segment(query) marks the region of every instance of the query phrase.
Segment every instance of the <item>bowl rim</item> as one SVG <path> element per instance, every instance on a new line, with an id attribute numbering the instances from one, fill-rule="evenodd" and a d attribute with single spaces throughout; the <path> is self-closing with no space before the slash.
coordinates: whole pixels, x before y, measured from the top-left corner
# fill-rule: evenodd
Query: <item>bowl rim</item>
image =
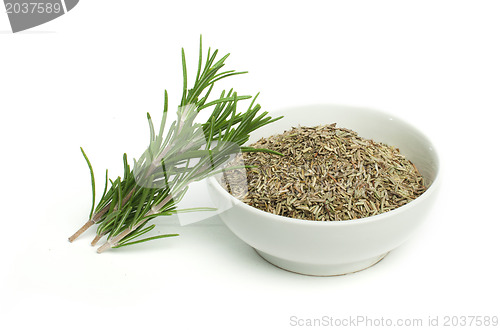
<path id="1" fill-rule="evenodd" d="M 377 222 L 389 217 L 395 216 L 400 213 L 404 212 L 408 209 L 414 207 L 429 197 L 437 188 L 441 180 L 440 170 L 441 170 L 439 155 L 434 145 L 428 137 L 420 130 L 413 125 L 392 114 L 380 110 L 367 107 L 344 105 L 340 104 L 319 103 L 315 104 L 303 105 L 285 107 L 268 111 L 271 116 L 275 112 L 281 112 L 287 109 L 292 109 L 305 107 L 320 106 L 352 108 L 376 112 L 382 115 L 386 115 L 393 119 L 401 122 L 420 134 L 429 142 L 436 160 L 436 173 L 435 178 L 423 194 L 410 202 L 395 209 L 383 213 L 362 218 L 337 221 L 323 221 L 295 218 L 278 215 L 258 209 L 243 202 L 232 195 L 223 188 L 216 179 L 214 175 L 207 178 L 210 185 L 212 185 L 221 195 L 226 196 L 231 200 L 231 207 L 239 206 L 248 211 L 256 214 L 257 216 L 266 217 L 276 221 L 286 223 L 292 225 L 323 226 L 345 226 L 360 225 L 368 223 Z"/>

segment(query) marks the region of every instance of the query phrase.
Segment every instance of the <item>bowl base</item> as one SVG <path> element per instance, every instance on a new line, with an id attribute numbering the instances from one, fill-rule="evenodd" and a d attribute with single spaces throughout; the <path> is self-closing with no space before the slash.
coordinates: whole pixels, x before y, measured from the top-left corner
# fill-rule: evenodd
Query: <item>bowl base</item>
<path id="1" fill-rule="evenodd" d="M 344 275 L 364 270 L 380 262 L 388 253 L 383 254 L 376 257 L 352 263 L 344 264 L 320 265 L 296 262 L 279 258 L 255 249 L 256 252 L 266 261 L 279 268 L 292 272 L 304 275 L 315 276 L 337 276 Z"/>

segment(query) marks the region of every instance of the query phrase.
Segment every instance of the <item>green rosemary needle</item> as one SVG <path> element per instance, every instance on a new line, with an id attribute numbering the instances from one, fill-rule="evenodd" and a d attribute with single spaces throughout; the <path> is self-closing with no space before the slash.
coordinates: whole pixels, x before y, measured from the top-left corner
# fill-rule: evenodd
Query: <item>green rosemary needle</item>
<path id="1" fill-rule="evenodd" d="M 167 131 L 165 126 L 168 110 L 168 95 L 165 90 L 165 104 L 158 135 L 155 130 L 151 117 L 148 112 L 147 117 L 150 130 L 150 143 L 146 151 L 134 162 L 133 171 L 128 163 L 127 154 L 123 156 L 124 169 L 123 176 L 110 181 L 106 170 L 105 188 L 100 200 L 95 206 L 95 182 L 93 169 L 89 160 L 82 148 L 82 152 L 91 173 L 92 193 L 92 205 L 90 219 L 68 240 L 73 241 L 94 224 L 98 225 L 96 236 L 92 242 L 94 246 L 103 236 L 107 235 L 107 241 L 97 251 L 102 252 L 110 248 L 116 248 L 177 235 L 173 234 L 160 235 L 137 240 L 133 240 L 152 230 L 154 225 L 147 226 L 149 221 L 159 216 L 167 216 L 181 212 L 207 210 L 207 208 L 199 208 L 184 210 L 177 209 L 177 205 L 182 199 L 191 183 L 201 180 L 218 172 L 231 156 L 239 152 L 273 152 L 265 149 L 256 149 L 241 146 L 249 140 L 249 134 L 258 128 L 280 119 L 270 117 L 267 112 L 261 112 L 261 106 L 255 103 L 257 96 L 253 97 L 245 95 L 241 96 L 231 89 L 227 92 L 223 91 L 217 99 L 207 101 L 216 82 L 227 77 L 242 74 L 247 72 L 221 71 L 229 54 L 217 60 L 218 51 L 209 50 L 203 66 L 202 41 L 200 36 L 200 49 L 197 73 L 192 89 L 187 89 L 187 70 L 184 50 L 182 50 L 183 92 L 177 112 L 177 118 Z M 198 113 L 205 109 L 212 109 L 212 113 L 204 124 L 194 122 Z M 237 107 L 240 102 L 248 99 L 253 99 L 246 111 L 238 112 Z"/>

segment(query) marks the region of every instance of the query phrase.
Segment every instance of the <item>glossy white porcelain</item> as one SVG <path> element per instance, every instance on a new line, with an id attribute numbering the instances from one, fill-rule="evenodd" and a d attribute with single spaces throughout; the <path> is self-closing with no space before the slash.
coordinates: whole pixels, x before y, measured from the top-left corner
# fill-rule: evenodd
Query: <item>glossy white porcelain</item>
<path id="1" fill-rule="evenodd" d="M 214 177 L 209 178 L 208 182 L 210 194 L 217 207 L 226 210 L 219 215 L 233 233 L 257 251 L 264 259 L 281 268 L 303 274 L 323 276 L 345 274 L 365 269 L 380 261 L 387 253 L 406 241 L 419 225 L 423 222 L 435 199 L 439 178 L 439 163 L 438 156 L 431 142 L 417 129 L 392 115 L 380 111 L 357 107 L 333 105 L 311 105 L 289 108 L 269 113 L 274 116 L 286 116 L 277 122 L 261 128 L 252 134 L 249 144 L 263 137 L 281 133 L 294 126 L 313 126 L 322 124 L 337 123 L 337 127 L 344 127 L 358 132 L 360 136 L 398 147 L 403 154 L 414 163 L 424 178 L 428 186 L 427 191 L 415 200 L 397 209 L 378 215 L 356 220 L 322 222 L 289 218 L 275 215 L 259 210 L 243 203 L 232 196 L 222 188 Z"/>

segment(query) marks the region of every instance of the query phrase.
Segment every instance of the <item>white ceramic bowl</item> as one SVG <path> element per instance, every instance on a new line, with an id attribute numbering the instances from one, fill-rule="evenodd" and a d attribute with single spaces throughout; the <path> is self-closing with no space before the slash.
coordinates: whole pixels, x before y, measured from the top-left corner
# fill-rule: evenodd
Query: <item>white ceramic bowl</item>
<path id="1" fill-rule="evenodd" d="M 297 273 L 322 276 L 339 275 L 359 271 L 369 267 L 381 260 L 387 253 L 406 241 L 415 230 L 423 221 L 435 198 L 438 184 L 439 160 L 436 152 L 430 141 L 414 127 L 389 114 L 371 109 L 333 105 L 313 105 L 289 108 L 270 113 L 274 116 L 285 115 L 283 119 L 259 129 L 252 134 L 249 144 L 260 138 L 278 134 L 295 126 L 313 126 L 323 124 L 337 123 L 337 127 L 347 128 L 358 132 L 360 136 L 398 147 L 403 154 L 414 163 L 426 182 L 429 189 L 415 200 L 394 210 L 381 214 L 360 219 L 341 221 L 315 221 L 290 218 L 275 215 L 252 207 L 238 200 L 223 189 L 214 177 L 209 178 L 208 183 L 210 193 L 217 207 L 227 210 L 220 214 L 221 219 L 234 234 L 256 250 L 258 254 L 271 263 L 281 268 Z"/>

